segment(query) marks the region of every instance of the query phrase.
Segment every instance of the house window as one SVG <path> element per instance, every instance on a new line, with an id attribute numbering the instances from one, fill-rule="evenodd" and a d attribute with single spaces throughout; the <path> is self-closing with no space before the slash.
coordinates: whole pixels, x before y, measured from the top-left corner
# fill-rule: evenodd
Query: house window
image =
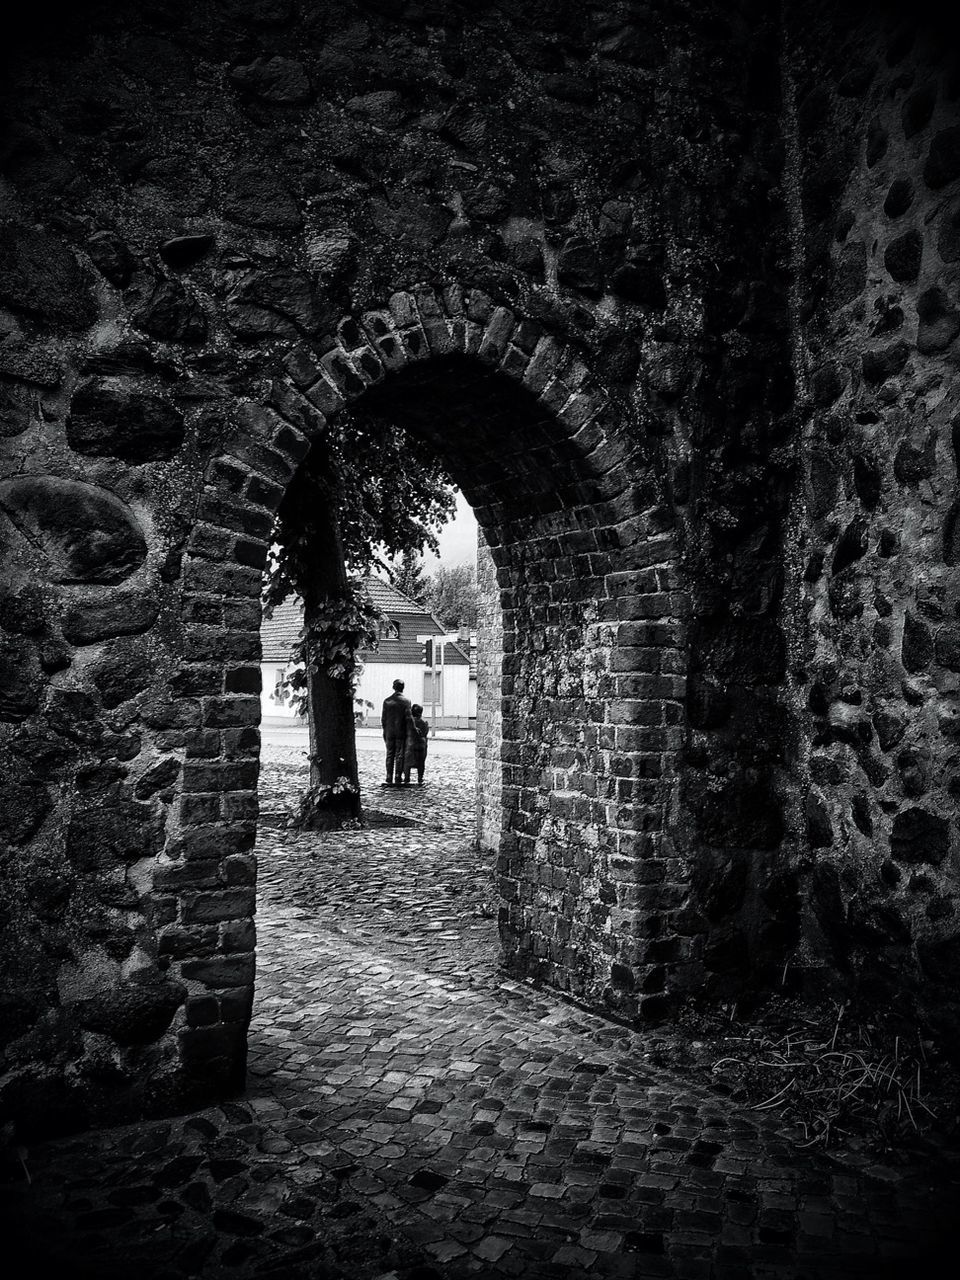
<path id="1" fill-rule="evenodd" d="M 391 620 L 382 620 L 378 626 L 378 635 L 381 640 L 385 639 L 396 640 L 400 640 L 400 631 L 399 624 Z"/>
<path id="2" fill-rule="evenodd" d="M 423 701 L 425 705 L 435 702 L 439 703 L 442 699 L 442 672 L 435 673 L 428 670 L 424 674 L 423 697 Z M 436 686 L 434 683 L 434 678 L 436 674 Z"/>

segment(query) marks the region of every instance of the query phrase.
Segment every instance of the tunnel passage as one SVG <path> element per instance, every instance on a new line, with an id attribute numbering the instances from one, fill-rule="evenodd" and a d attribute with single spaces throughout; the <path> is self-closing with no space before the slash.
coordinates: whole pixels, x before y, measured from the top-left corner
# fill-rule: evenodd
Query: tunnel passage
<path id="1" fill-rule="evenodd" d="M 243 428 L 211 467 L 185 566 L 187 650 L 203 659 L 182 671 L 191 693 L 222 722 L 223 748 L 207 761 L 185 766 L 179 831 L 167 846 L 166 865 L 186 871 L 186 905 L 171 930 L 187 946 L 182 924 L 195 898 L 197 865 L 212 882 L 229 878 L 230 858 L 245 856 L 255 840 L 255 748 L 239 763 L 229 757 L 230 724 L 252 724 L 260 707 L 255 693 L 238 692 L 256 679 L 253 665 L 213 661 L 223 634 L 215 618 L 239 617 L 245 601 L 256 602 L 260 575 L 243 561 L 264 561 L 272 513 L 311 440 L 337 411 L 375 412 L 431 442 L 473 505 L 496 565 L 503 624 L 501 688 L 502 736 L 499 752 L 482 762 L 481 780 L 499 792 L 499 879 L 505 963 L 575 994 L 636 1012 L 644 1000 L 660 1000 L 666 971 L 644 961 L 635 941 L 637 916 L 662 903 L 662 880 L 651 881 L 652 908 L 639 890 L 638 859 L 649 877 L 661 854 L 682 693 L 674 598 L 665 588 L 674 552 L 671 539 L 646 526 L 624 452 L 607 433 L 625 410 L 596 388 L 578 354 L 502 307 L 465 312 L 462 293 L 394 295 L 389 308 L 340 325 L 340 343 L 318 360 L 303 348 L 287 361 L 288 377 L 274 381 L 268 406 L 248 405 Z M 234 1036 L 234 1055 L 242 1055 L 243 1024 L 224 1018 L 217 1025 L 187 1028 L 183 1040 L 213 1072 L 229 1069 L 224 1037 Z M 204 960 L 203 990 L 187 997 L 186 1012 L 236 979 L 241 958 L 233 951 Z M 254 639 L 245 616 L 227 636 L 226 654 L 244 652 Z M 181 974 L 196 972 L 192 958 L 177 959 Z M 650 671 L 636 673 L 638 645 Z"/>
<path id="2" fill-rule="evenodd" d="M 352 415 L 371 413 L 402 427 L 441 456 L 451 475 L 474 509 L 482 532 L 478 578 L 484 583 L 481 598 L 477 741 L 477 838 L 487 851 L 499 850 L 503 831 L 502 802 L 503 683 L 504 628 L 496 566 L 503 566 L 503 578 L 524 556 L 537 555 L 537 525 L 548 512 L 578 507 L 573 529 L 603 515 L 587 509 L 591 502 L 600 502 L 603 494 L 583 451 L 559 429 L 553 415 L 529 392 L 508 377 L 466 357 L 451 356 L 411 366 L 365 394 L 351 409 Z M 542 558 L 559 561 L 557 543 L 543 547 Z M 513 693 L 513 676 L 508 676 L 507 689 Z"/>

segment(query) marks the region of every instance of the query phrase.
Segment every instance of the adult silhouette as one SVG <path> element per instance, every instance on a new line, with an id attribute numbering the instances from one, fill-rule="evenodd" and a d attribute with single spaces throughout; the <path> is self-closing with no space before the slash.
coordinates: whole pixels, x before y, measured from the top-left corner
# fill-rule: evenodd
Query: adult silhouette
<path id="1" fill-rule="evenodd" d="M 390 787 L 403 785 L 405 746 L 408 725 L 411 715 L 411 702 L 403 696 L 404 684 L 403 680 L 395 679 L 393 683 L 393 693 L 383 701 L 381 717 L 383 736 L 386 746 L 386 782 L 382 785 Z"/>

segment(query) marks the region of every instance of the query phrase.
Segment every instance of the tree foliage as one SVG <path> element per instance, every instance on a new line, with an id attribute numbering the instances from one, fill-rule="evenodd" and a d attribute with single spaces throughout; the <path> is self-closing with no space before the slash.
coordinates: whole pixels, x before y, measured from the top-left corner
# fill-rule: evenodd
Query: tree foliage
<path id="1" fill-rule="evenodd" d="M 463 628 L 474 629 L 477 623 L 478 593 L 475 568 L 467 564 L 461 564 L 451 568 L 441 567 L 427 579 L 425 592 L 421 600 L 447 629 Z"/>
<path id="2" fill-rule="evenodd" d="M 435 453 L 380 416 L 357 412 L 341 416 L 314 445 L 288 487 L 279 508 L 265 582 L 264 603 L 267 612 L 293 594 L 304 603 L 305 625 L 291 658 L 294 693 L 306 699 L 310 733 L 310 787 L 300 807 L 300 825 L 329 827 L 355 823 L 361 816 L 354 735 L 353 697 L 359 672 L 358 650 L 376 647 L 379 616 L 363 586 L 363 578 L 375 568 L 437 546 L 437 532 L 456 507 L 452 483 Z"/>
<path id="3" fill-rule="evenodd" d="M 386 567 L 388 579 L 394 587 L 419 604 L 424 604 L 428 581 L 423 572 L 423 560 L 421 555 L 413 550 L 407 550 L 399 557 L 392 560 Z"/>
<path id="4" fill-rule="evenodd" d="M 271 608 L 293 594 L 302 594 L 299 584 L 309 579 L 315 539 L 311 534 L 317 520 L 333 518 L 338 525 L 347 575 L 356 582 L 378 567 L 389 573 L 391 562 L 420 558 L 425 549 L 437 551 L 437 532 L 456 510 L 453 484 L 441 461 L 429 447 L 380 416 L 355 412 L 338 416 L 325 437 L 316 442 L 285 493 L 274 531 L 274 550 L 268 567 L 265 603 Z"/>

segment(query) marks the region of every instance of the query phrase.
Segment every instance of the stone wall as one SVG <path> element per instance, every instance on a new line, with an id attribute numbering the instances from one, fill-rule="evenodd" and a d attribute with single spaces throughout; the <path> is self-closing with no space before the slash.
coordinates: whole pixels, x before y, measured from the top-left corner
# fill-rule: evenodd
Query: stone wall
<path id="1" fill-rule="evenodd" d="M 661 191 L 645 180 L 673 144 L 673 96 L 655 130 L 634 104 L 675 81 L 691 57 L 622 14 L 570 4 L 511 14 L 499 8 L 221 2 L 163 2 L 141 10 L 80 4 L 71 25 L 25 33 L 8 78 L 0 248 L 4 682 L 5 1106 L 54 1126 L 181 1103 L 240 1083 L 253 984 L 259 585 L 273 512 L 292 473 L 333 412 L 387 411 L 436 445 L 474 505 L 498 570 L 504 619 L 501 863 L 506 951 L 512 964 L 592 1000 L 636 1011 L 649 962 L 636 948 L 638 834 L 657 886 L 668 873 L 659 856 L 682 694 L 668 489 L 671 445 L 640 367 L 649 357 L 669 397 L 669 351 L 698 322 L 686 260 L 673 241 Z M 685 867 L 669 866 L 678 903 Z"/>
<path id="2" fill-rule="evenodd" d="M 789 5 L 786 30 L 768 4 L 577 3 L 400 5 L 381 0 L 159 0 L 141 7 L 80 3 L 70 26 L 27 31 L 10 56 L 0 198 L 0 852 L 4 890 L 2 1099 L 7 1111 L 55 1127 L 172 1106 L 240 1086 L 253 985 L 260 582 L 274 513 L 290 477 L 334 414 L 383 414 L 436 449 L 474 507 L 496 572 L 501 614 L 499 808 L 484 807 L 485 841 L 496 844 L 507 965 L 629 1020 L 661 1020 L 686 1000 L 744 999 L 825 973 L 829 990 L 933 992 L 955 972 L 953 781 L 955 463 L 955 79 L 873 21 L 841 30 L 837 6 Z"/>
<path id="3" fill-rule="evenodd" d="M 893 10 L 884 22 L 842 22 L 830 9 L 788 32 L 796 101 L 794 174 L 798 236 L 798 373 L 802 386 L 804 487 L 797 503 L 797 607 L 791 630 L 791 688 L 803 725 L 801 756 L 808 783 L 804 811 L 808 850 L 801 864 L 804 924 L 801 966 L 819 973 L 818 987 L 921 1009 L 956 1040 L 960 954 L 958 923 L 957 743 L 960 720 L 960 647 L 956 500 L 960 438 L 960 303 L 960 125 L 956 27 L 934 18 L 921 23 Z"/>
<path id="4" fill-rule="evenodd" d="M 494 853 L 499 850 L 502 808 L 501 746 L 503 725 L 501 676 L 503 656 L 503 630 L 495 565 L 482 533 L 478 528 L 477 563 L 478 612 L 477 629 L 477 716 L 476 739 L 477 791 L 477 838 L 480 849 Z"/>

